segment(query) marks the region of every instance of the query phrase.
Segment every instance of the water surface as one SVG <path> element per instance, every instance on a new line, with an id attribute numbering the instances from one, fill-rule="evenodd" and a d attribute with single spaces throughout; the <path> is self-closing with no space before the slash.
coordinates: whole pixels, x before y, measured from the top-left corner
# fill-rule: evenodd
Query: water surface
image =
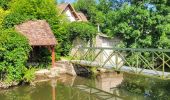
<path id="1" fill-rule="evenodd" d="M 21 86 L 15 87 L 5 90 L 0 90 L 0 100 L 150 100 L 150 98 L 142 93 L 135 93 L 129 92 L 125 89 L 123 89 L 119 88 L 121 83 L 123 83 L 124 76 L 123 74 L 111 73 L 104 73 L 106 74 L 101 74 L 96 76 L 96 78 L 91 78 L 75 77 L 67 75 L 64 75 L 58 79 L 48 80 L 50 81 L 37 83 L 36 82 L 35 86 Z"/>

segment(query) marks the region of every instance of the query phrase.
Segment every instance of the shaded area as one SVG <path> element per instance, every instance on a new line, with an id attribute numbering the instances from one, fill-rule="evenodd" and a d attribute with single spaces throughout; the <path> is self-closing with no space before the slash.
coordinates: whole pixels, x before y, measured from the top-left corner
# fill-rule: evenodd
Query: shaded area
<path id="1" fill-rule="evenodd" d="M 164 80 L 159 78 L 144 76 L 146 75 L 141 75 L 129 73 L 124 73 L 123 77 L 124 79 L 121 85 L 120 84 L 120 88 L 125 89 L 133 93 L 143 94 L 145 97 L 149 97 L 154 100 L 169 100 L 170 96 L 170 90 L 169 86 L 170 84 L 170 80 Z"/>

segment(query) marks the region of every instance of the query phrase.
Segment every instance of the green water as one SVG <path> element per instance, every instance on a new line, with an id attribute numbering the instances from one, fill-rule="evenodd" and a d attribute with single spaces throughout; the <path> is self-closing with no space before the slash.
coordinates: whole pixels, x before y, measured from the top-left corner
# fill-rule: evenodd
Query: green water
<path id="1" fill-rule="evenodd" d="M 94 78 L 73 77 L 68 75 L 64 75 L 58 79 L 48 80 L 50 81 L 36 83 L 34 86 L 21 86 L 15 87 L 5 90 L 0 90 L 0 100 L 153 100 L 157 100 L 155 99 L 156 97 L 155 96 L 147 96 L 143 94 L 147 91 L 142 88 L 138 88 L 137 85 L 133 86 L 129 85 L 129 83 L 131 84 L 133 83 L 128 82 L 131 76 L 134 83 L 135 78 L 130 75 L 126 75 L 113 73 L 107 73 L 105 74 L 99 75 Z M 146 89 L 150 92 L 151 89 L 147 87 Z M 165 98 L 161 97 L 163 98 L 158 98 L 156 99 L 161 100 Z M 164 96 L 166 91 L 160 95 Z M 157 94 L 151 93 L 154 95 L 159 95 Z M 146 84 L 151 85 L 150 83 L 146 83 Z M 127 88 L 129 87 L 133 88 L 131 89 Z M 167 97 L 165 99 L 166 100 L 169 98 Z M 145 88 L 145 85 L 141 85 L 144 86 Z M 155 91 L 157 91 L 156 88 Z M 135 80 L 138 81 L 140 80 Z M 146 80 L 149 81 L 151 80 Z M 164 90 L 159 90 L 162 91 Z"/>

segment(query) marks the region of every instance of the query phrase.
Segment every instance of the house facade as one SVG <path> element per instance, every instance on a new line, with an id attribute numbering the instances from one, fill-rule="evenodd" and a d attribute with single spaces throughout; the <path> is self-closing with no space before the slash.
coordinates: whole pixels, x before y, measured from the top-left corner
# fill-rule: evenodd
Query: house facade
<path id="1" fill-rule="evenodd" d="M 57 6 L 60 11 L 60 14 L 65 14 L 67 18 L 70 22 L 78 21 L 82 21 L 87 22 L 88 21 L 85 15 L 81 12 L 76 12 L 76 11 L 72 5 L 68 3 L 64 3 L 57 5 Z"/>
<path id="2" fill-rule="evenodd" d="M 100 33 L 99 32 L 95 39 L 95 47 L 111 48 L 113 48 L 118 47 L 116 46 L 120 43 L 121 39 L 117 38 L 118 37 L 112 38 L 111 38 L 108 36 L 104 34 Z M 104 63 L 109 57 L 113 52 L 113 50 L 104 50 L 96 59 L 97 63 L 98 62 Z M 116 56 L 116 54 L 111 57 L 110 61 L 109 61 L 105 64 L 116 64 L 116 58 L 118 62 L 119 62 L 118 67 L 122 66 L 124 62 L 122 58 L 120 56 Z"/>

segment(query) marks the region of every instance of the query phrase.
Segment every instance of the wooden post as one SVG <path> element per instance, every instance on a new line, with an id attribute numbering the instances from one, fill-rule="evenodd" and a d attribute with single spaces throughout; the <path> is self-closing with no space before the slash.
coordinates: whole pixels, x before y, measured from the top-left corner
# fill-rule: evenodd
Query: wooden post
<path id="1" fill-rule="evenodd" d="M 55 46 L 52 46 L 51 49 L 52 55 L 51 53 L 52 59 L 52 67 L 55 67 Z"/>

